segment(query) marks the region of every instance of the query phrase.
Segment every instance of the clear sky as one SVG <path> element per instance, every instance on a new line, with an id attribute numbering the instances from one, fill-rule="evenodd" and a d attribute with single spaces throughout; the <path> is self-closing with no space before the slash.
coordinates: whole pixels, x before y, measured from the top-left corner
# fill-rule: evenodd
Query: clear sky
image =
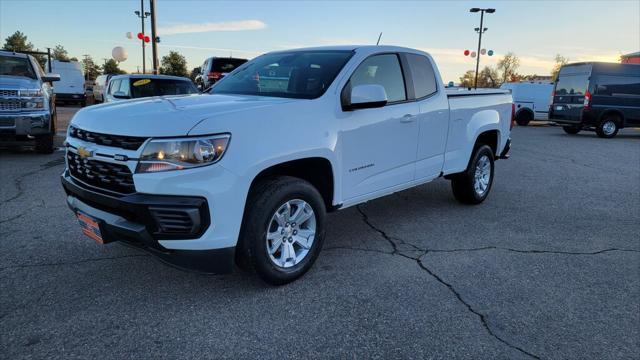
<path id="1" fill-rule="evenodd" d="M 157 21 L 161 39 L 159 55 L 165 55 L 171 50 L 177 50 L 187 58 L 189 68 L 199 66 L 207 56 L 233 56 L 250 58 L 268 51 L 297 47 L 339 44 L 375 44 L 379 32 L 383 32 L 382 43 L 423 49 L 431 53 L 437 61 L 445 81 L 456 80 L 467 70 L 475 68 L 475 60 L 462 54 L 465 49 L 477 48 L 477 35 L 473 29 L 479 25 L 479 15 L 467 12 L 470 7 L 494 7 L 497 13 L 485 15 L 485 25 L 488 29 L 483 38 L 483 47 L 495 50 L 493 58 L 484 57 L 481 65 L 494 64 L 500 56 L 509 51 L 516 53 L 521 59 L 520 73 L 547 75 L 553 65 L 553 58 L 558 53 L 575 61 L 597 60 L 616 61 L 619 55 L 640 50 L 640 0 L 620 1 L 307 1 L 195 1 L 157 0 Z M 24 0 L 0 0 L 0 37 L 2 41 L 16 30 L 24 32 L 35 46 L 41 48 L 63 45 L 73 57 L 89 54 L 98 62 L 110 57 L 113 46 L 124 46 L 130 57 L 120 66 L 128 71 L 135 71 L 142 62 L 140 42 L 126 38 L 126 32 L 140 32 L 140 20 L 133 12 L 140 9 L 140 0 L 52 0 L 46 1 Z M 150 47 L 147 47 L 147 63 L 150 68 Z M 144 0 L 148 11 L 149 1 Z"/>

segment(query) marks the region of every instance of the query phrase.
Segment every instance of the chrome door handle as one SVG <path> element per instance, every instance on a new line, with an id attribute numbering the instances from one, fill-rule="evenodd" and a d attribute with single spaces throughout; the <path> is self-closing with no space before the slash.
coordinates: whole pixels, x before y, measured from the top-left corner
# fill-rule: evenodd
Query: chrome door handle
<path id="1" fill-rule="evenodd" d="M 413 115 L 409 114 L 405 114 L 400 120 L 401 123 L 409 123 L 414 121 L 415 119 L 415 117 Z"/>

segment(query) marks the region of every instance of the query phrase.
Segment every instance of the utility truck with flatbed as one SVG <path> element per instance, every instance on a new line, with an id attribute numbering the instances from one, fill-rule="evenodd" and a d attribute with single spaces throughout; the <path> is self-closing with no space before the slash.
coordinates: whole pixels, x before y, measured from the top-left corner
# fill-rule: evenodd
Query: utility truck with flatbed
<path id="1" fill-rule="evenodd" d="M 62 176 L 68 204 L 78 218 L 84 233 L 99 243 L 119 241 L 146 249 L 168 262 L 181 267 L 217 273 L 230 271 L 236 265 L 254 270 L 266 283 L 282 284 L 295 280 L 310 268 L 319 254 L 325 238 L 326 214 L 443 177 L 451 181 L 454 197 L 464 204 L 479 204 L 487 198 L 492 186 L 496 159 L 508 158 L 513 112 L 511 93 L 501 90 L 465 90 L 446 92 L 432 57 L 423 51 L 391 46 L 341 46 L 301 49 L 266 53 L 238 67 L 203 94 L 138 99 L 94 106 L 80 110 L 71 121 L 66 141 L 66 168 Z"/>

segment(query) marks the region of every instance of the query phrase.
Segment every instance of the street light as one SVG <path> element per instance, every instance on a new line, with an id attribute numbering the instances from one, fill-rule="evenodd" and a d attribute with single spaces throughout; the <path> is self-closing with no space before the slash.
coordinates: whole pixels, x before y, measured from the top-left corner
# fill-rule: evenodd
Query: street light
<path id="1" fill-rule="evenodd" d="M 141 10 L 139 11 L 134 11 L 135 15 L 137 15 L 141 20 L 141 25 L 142 31 L 140 32 L 144 35 L 145 27 L 144 23 L 144 19 L 151 15 L 151 13 L 149 12 L 145 12 L 144 9 L 144 0 L 141 0 Z M 145 54 L 145 41 L 144 36 L 143 36 L 141 40 L 142 46 L 142 51 L 143 73 L 146 73 Z"/>
<path id="2" fill-rule="evenodd" d="M 482 34 L 488 30 L 486 27 L 483 27 L 483 21 L 484 13 L 494 13 L 496 9 L 490 8 L 483 9 L 481 8 L 471 8 L 469 11 L 473 13 L 481 12 L 480 27 L 473 29 L 479 34 L 478 47 L 476 62 L 475 81 L 474 86 L 477 90 L 478 76 L 479 66 L 481 50 L 481 46 Z"/>

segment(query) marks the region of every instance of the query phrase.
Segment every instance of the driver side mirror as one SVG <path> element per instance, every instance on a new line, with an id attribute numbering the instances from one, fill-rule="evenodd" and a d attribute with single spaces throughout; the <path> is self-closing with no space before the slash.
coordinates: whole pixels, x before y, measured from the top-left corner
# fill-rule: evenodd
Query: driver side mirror
<path id="1" fill-rule="evenodd" d="M 60 81 L 60 76 L 61 75 L 57 74 L 48 73 L 41 77 L 41 80 L 44 82 L 51 82 Z"/>
<path id="2" fill-rule="evenodd" d="M 347 111 L 370 108 L 377 108 L 385 106 L 387 104 L 388 100 L 386 92 L 383 86 L 376 84 L 365 84 L 363 85 L 358 85 L 352 88 L 348 104 L 343 104 L 343 109 Z"/>
<path id="3" fill-rule="evenodd" d="M 115 98 L 122 99 L 128 99 L 131 97 L 127 95 L 122 91 L 118 91 L 114 93 L 111 95 Z"/>

